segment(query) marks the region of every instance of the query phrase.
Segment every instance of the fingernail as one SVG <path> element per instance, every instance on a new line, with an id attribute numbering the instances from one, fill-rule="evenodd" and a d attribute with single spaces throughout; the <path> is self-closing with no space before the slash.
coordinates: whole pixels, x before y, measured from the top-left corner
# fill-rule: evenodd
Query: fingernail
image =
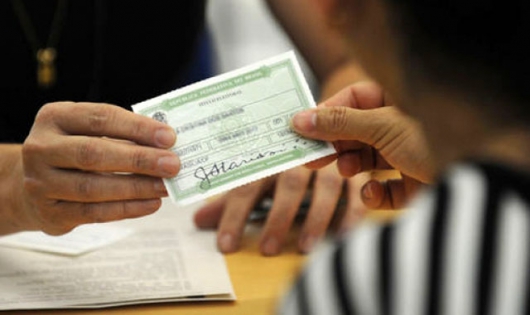
<path id="1" fill-rule="evenodd" d="M 307 111 L 303 111 L 298 113 L 293 116 L 292 121 L 292 126 L 294 130 L 305 132 L 309 132 L 314 130 L 316 126 L 316 112 L 313 110 L 309 110 Z"/>
<path id="2" fill-rule="evenodd" d="M 234 251 L 235 250 L 235 246 L 234 239 L 231 234 L 225 233 L 219 238 L 218 246 L 221 252 L 225 253 L 229 253 Z"/>
<path id="3" fill-rule="evenodd" d="M 146 200 L 142 202 L 142 204 L 141 213 L 138 215 L 146 215 L 154 212 L 157 210 L 161 207 L 161 203 L 160 199 L 155 199 L 151 200 Z"/>
<path id="4" fill-rule="evenodd" d="M 173 156 L 169 156 L 161 157 L 158 161 L 158 167 L 160 172 L 163 177 L 174 177 L 178 173 L 180 166 L 180 162 L 179 158 L 175 155 L 171 155 Z"/>
<path id="5" fill-rule="evenodd" d="M 263 246 L 262 249 L 263 254 L 267 255 L 268 256 L 272 256 L 278 254 L 279 250 L 279 244 L 276 238 L 272 237 L 270 237 L 265 241 Z"/>
<path id="6" fill-rule="evenodd" d="M 155 142 L 158 147 L 167 148 L 172 147 L 175 143 L 176 139 L 176 135 L 174 131 L 172 129 L 168 128 L 160 128 L 162 129 L 158 129 L 155 133 Z"/>
<path id="7" fill-rule="evenodd" d="M 306 235 L 301 238 L 300 246 L 300 250 L 304 253 L 309 253 L 313 249 L 317 239 L 316 237 L 310 235 Z"/>
<path id="8" fill-rule="evenodd" d="M 373 183 L 372 183 L 368 182 L 370 183 L 365 184 L 362 189 L 362 193 L 364 198 L 367 199 L 372 199 L 373 197 L 373 192 L 372 187 Z"/>

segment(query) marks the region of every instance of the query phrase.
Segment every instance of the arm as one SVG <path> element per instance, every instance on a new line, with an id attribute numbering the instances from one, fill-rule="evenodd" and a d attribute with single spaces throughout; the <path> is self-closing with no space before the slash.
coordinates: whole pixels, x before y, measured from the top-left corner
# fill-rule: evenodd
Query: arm
<path id="1" fill-rule="evenodd" d="M 133 113 L 119 107 L 105 104 L 62 102 L 44 105 L 37 115 L 33 126 L 23 145 L 0 145 L 0 235 L 27 230 L 39 230 L 56 235 L 66 233 L 80 224 L 111 221 L 148 215 L 160 207 L 162 197 L 168 196 L 160 178 L 176 176 L 180 163 L 177 156 L 167 149 L 175 143 L 175 132 L 167 125 Z"/>
<path id="2" fill-rule="evenodd" d="M 22 192 L 22 176 L 23 172 L 21 154 L 21 145 L 12 144 L 12 145 L 5 144 L 0 146 L 0 231 L 0 235 L 4 235 L 22 230 L 22 223 L 23 219 L 19 217 L 23 214 L 20 210 L 23 203 Z"/>
<path id="3" fill-rule="evenodd" d="M 348 53 L 346 46 L 341 37 L 326 21 L 324 16 L 315 1 L 299 0 L 267 0 L 268 7 L 301 53 L 314 73 L 321 86 L 321 99 L 326 99 L 351 83 L 369 79 L 362 69 Z"/>
<path id="4" fill-rule="evenodd" d="M 247 218 L 253 207 L 268 192 L 274 193 L 274 201 L 264 226 L 260 246 L 261 252 L 267 255 L 275 255 L 279 253 L 304 197 L 311 183 L 313 188 L 309 211 L 298 240 L 299 247 L 302 252 L 308 252 L 327 230 L 331 223 L 344 186 L 348 196 L 356 195 L 362 182 L 352 179 L 345 180 L 339 175 L 335 166 L 331 165 L 316 172 L 313 180 L 312 171 L 302 167 L 289 170 L 276 177 L 258 181 L 234 190 L 223 197 L 207 205 L 197 212 L 195 219 L 197 226 L 204 228 L 218 227 L 218 245 L 222 252 L 232 252 L 238 249 L 243 233 Z M 323 16 L 314 2 L 302 0 L 268 0 L 269 7 L 308 62 L 320 84 L 321 98 L 325 99 L 344 87 L 354 82 L 368 79 L 363 70 L 346 54 L 346 48 L 338 34 L 326 24 Z M 356 198 L 348 198 L 346 208 L 340 221 L 339 230 L 344 230 L 357 221 L 357 213 L 361 207 Z"/>
<path id="5" fill-rule="evenodd" d="M 267 4 L 280 24 L 300 51 L 321 84 L 329 78 L 335 70 L 340 69 L 351 61 L 347 53 L 346 47 L 338 33 L 337 33 L 326 23 L 325 18 L 317 6 L 314 1 L 300 0 L 267 0 Z"/>

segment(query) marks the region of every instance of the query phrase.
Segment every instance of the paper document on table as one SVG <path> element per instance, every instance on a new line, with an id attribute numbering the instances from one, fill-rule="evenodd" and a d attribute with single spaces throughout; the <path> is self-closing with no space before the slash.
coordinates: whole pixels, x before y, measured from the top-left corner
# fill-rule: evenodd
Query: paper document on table
<path id="1" fill-rule="evenodd" d="M 172 150 L 181 158 L 181 170 L 175 178 L 166 179 L 165 183 L 170 196 L 177 204 L 188 204 L 267 176 L 301 165 L 336 152 L 330 143 L 301 138 L 290 129 L 290 119 L 295 113 L 316 106 L 294 54 L 289 52 L 225 74 L 202 81 L 132 106 L 135 112 L 167 123 L 176 130 L 178 138 L 176 146 Z"/>
<path id="2" fill-rule="evenodd" d="M 145 218 L 109 223 L 104 225 L 123 227 L 135 231 L 123 239 L 107 246 L 80 256 L 71 257 L 11 248 L 0 248 L 0 310 L 83 308 L 99 308 L 119 305 L 206 300 L 234 300 L 235 298 L 223 256 L 215 248 L 215 231 L 199 231 L 193 226 L 192 215 L 196 208 L 187 208 L 175 212 L 169 199 L 165 199 L 162 208 L 156 213 Z"/>
<path id="3" fill-rule="evenodd" d="M 57 236 L 51 236 L 39 231 L 22 232 L 0 237 L 0 246 L 5 246 L 54 253 L 65 255 L 79 255 L 106 246 L 127 236 L 131 233 L 131 230 L 123 227 L 101 225 L 99 224 L 82 225 L 65 235 Z"/>

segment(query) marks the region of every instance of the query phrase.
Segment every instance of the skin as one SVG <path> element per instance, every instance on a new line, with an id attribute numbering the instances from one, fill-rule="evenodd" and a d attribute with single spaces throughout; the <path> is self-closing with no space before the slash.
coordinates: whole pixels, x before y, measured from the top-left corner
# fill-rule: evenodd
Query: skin
<path id="1" fill-rule="evenodd" d="M 179 172 L 180 163 L 179 158 L 166 149 L 172 146 L 176 140 L 175 132 L 166 125 L 115 106 L 100 104 L 63 102 L 45 105 L 38 113 L 30 133 L 23 145 L 0 145 L 0 200 L 9 200 L 8 204 L 0 207 L 0 215 L 3 219 L 0 228 L 0 235 L 25 230 L 40 230 L 53 235 L 64 234 L 80 224 L 111 221 L 143 216 L 154 212 L 161 206 L 161 198 L 167 196 L 161 178 L 174 176 Z"/>
<path id="2" fill-rule="evenodd" d="M 514 121 L 503 121 L 490 112 L 481 110 L 480 98 L 459 87 L 434 85 L 426 75 L 411 83 L 400 61 L 402 49 L 388 18 L 392 11 L 382 0 L 352 0 L 348 1 L 322 0 L 322 7 L 330 19 L 345 15 L 344 23 L 338 26 L 348 41 L 349 52 L 360 62 L 364 69 L 394 97 L 400 109 L 378 108 L 360 111 L 355 100 L 360 92 L 359 87 L 351 86 L 353 97 L 337 98 L 337 104 L 322 104 L 318 109 L 301 112 L 293 117 L 292 128 L 305 137 L 332 141 L 338 150 L 336 158 L 339 171 L 344 174 L 351 172 L 351 163 L 341 163 L 342 159 L 347 159 L 351 148 L 360 142 L 377 150 L 386 162 L 409 177 L 421 180 L 428 180 L 454 162 L 466 158 L 488 159 L 514 166 L 526 171 L 530 171 L 530 149 L 529 145 L 530 131 L 525 124 Z M 315 162 L 312 166 L 319 167 L 330 162 L 329 159 Z M 361 93 L 376 93 L 375 88 Z M 500 110 L 508 108 L 499 101 Z M 372 134 L 365 132 L 369 128 Z M 380 115 L 384 109 L 387 113 Z M 395 112 L 391 116 L 388 111 Z"/>
<path id="3" fill-rule="evenodd" d="M 179 168 L 178 158 L 166 151 L 175 141 L 176 137 L 170 128 L 107 104 L 96 104 L 63 102 L 45 105 L 37 116 L 33 129 L 23 145 L 0 145 L 0 200 L 9 200 L 0 209 L 0 217 L 5 218 L 0 225 L 0 235 L 25 230 L 42 230 L 50 234 L 63 234 L 83 223 L 101 222 L 141 216 L 151 213 L 160 206 L 160 198 L 167 195 L 160 178 L 176 176 Z M 219 226 L 219 246 L 227 252 L 236 249 L 249 211 L 256 200 L 273 187 L 277 193 L 272 211 L 262 237 L 262 252 L 269 255 L 277 254 L 290 227 L 302 196 L 313 177 L 313 201 L 299 240 L 300 251 L 307 252 L 324 233 L 335 215 L 334 210 L 343 189 L 351 196 L 362 187 L 360 180 L 342 179 L 335 168 L 331 166 L 318 171 L 314 176 L 310 170 L 299 168 L 283 174 L 274 181 L 266 181 L 254 187 L 246 187 L 233 198 L 219 199 L 234 201 L 214 203 L 197 214 L 196 221 L 199 226 Z M 306 56 L 322 85 L 323 99 L 327 97 L 350 82 L 364 80 L 366 76 L 359 66 L 346 55 L 342 40 L 327 28 L 321 17 L 313 6 L 292 2 L 269 0 L 270 7 Z M 360 204 L 349 197 L 340 229 L 354 223 Z M 236 241 L 227 243 L 226 230 Z M 314 23 L 307 23 L 306 16 L 315 16 Z M 293 12 L 298 12 L 298 18 L 292 18 Z M 290 196 L 297 197 L 295 203 Z"/>
<path id="4" fill-rule="evenodd" d="M 0 233 L 4 234 L 24 230 L 42 230 L 51 234 L 62 234 L 83 223 L 108 221 L 146 215 L 156 210 L 160 204 L 160 197 L 167 195 L 159 178 L 177 175 L 179 166 L 178 159 L 166 150 L 175 142 L 175 135 L 165 126 L 108 105 L 58 103 L 45 106 L 38 115 L 33 130 L 23 146 L 1 145 L 0 198 L 11 202 L 0 210 L 5 219 L 0 227 Z M 508 160 L 519 165 L 527 165 L 528 152 L 522 152 L 529 140 L 525 129 L 520 127 L 502 128 L 486 120 L 474 125 L 467 123 L 481 116 L 473 110 L 461 111 L 463 101 L 458 92 L 434 89 L 426 84 L 416 95 L 408 95 L 402 83 L 406 79 L 397 61 L 399 46 L 385 22 L 387 10 L 380 2 L 351 1 L 360 7 L 353 11 L 360 14 L 348 21 L 348 48 L 352 60 L 358 60 L 369 75 L 381 83 L 404 111 L 414 118 L 407 117 L 398 110 L 388 106 L 386 95 L 378 88 L 353 86 L 340 93 L 338 106 L 325 101 L 315 115 L 301 113 L 293 122 L 293 128 L 309 137 L 332 140 L 338 149 L 337 164 L 339 172 L 328 169 L 330 176 L 315 176 L 326 185 L 315 184 L 317 192 L 333 186 L 337 173 L 348 176 L 362 170 L 395 167 L 405 175 L 400 185 L 390 184 L 391 190 L 382 189 L 378 182 L 352 183 L 347 190 L 350 194 L 361 186 L 364 200 L 387 200 L 397 204 L 394 193 L 404 196 L 412 192 L 417 182 L 412 181 L 407 185 L 409 176 L 427 182 L 450 161 L 466 154 L 486 156 Z M 277 207 L 272 212 L 277 214 L 279 219 L 269 219 L 271 229 L 265 228 L 262 240 L 262 252 L 272 255 L 278 253 L 294 216 L 293 212 Z M 300 237 L 300 248 L 307 251 L 330 223 L 329 212 L 321 213 L 309 210 L 314 221 L 309 220 Z M 242 231 L 246 215 L 230 219 L 224 211 L 226 205 L 219 198 L 221 206 L 206 211 L 209 225 L 239 223 L 228 227 L 235 231 Z M 247 208 L 275 183 L 264 182 L 256 189 L 254 194 L 240 194 L 239 207 Z M 437 120 L 442 115 L 465 118 L 452 121 L 451 132 L 442 138 L 438 132 L 447 126 Z M 278 179 L 278 191 L 283 193 L 292 183 Z M 323 1 L 324 12 L 330 13 L 336 3 L 332 1 Z M 228 239 L 229 245 L 237 249 L 238 233 Z M 219 244 L 222 249 L 227 239 L 220 229 Z M 276 198 L 275 204 L 286 204 L 293 199 Z M 345 82 L 330 74 L 327 82 Z M 403 154 L 411 149 L 419 149 L 421 154 Z M 348 201 L 348 207 L 355 209 L 359 202 Z M 424 146 L 425 138 L 434 146 L 429 150 Z M 331 161 L 321 161 L 311 167 L 319 167 Z M 352 219 L 356 216 L 348 213 L 343 217 Z M 316 205 L 320 199 L 316 194 L 313 199 Z M 303 180 L 308 176 L 303 174 L 297 178 Z M 166 136 L 157 135 L 163 129 Z M 373 203 L 383 207 L 385 202 Z M 268 234 L 279 235 L 271 239 Z M 442 107 L 445 113 L 437 112 Z M 370 117 L 366 113 L 377 113 Z M 346 63 L 340 69 L 348 68 Z M 452 95 L 449 103 L 447 95 Z"/>
<path id="5" fill-rule="evenodd" d="M 359 182 L 349 178 L 343 178 L 337 171 L 335 166 L 331 165 L 316 171 L 301 167 L 286 171 L 277 176 L 259 181 L 234 190 L 199 209 L 195 216 L 195 224 L 201 228 L 218 228 L 218 247 L 222 253 L 236 252 L 240 247 L 248 217 L 256 204 L 266 195 L 273 195 L 273 203 L 263 227 L 260 242 L 260 250 L 262 254 L 269 256 L 279 255 L 305 195 L 311 190 L 311 203 L 298 238 L 298 249 L 304 253 L 311 251 L 317 241 L 326 233 L 334 218 L 341 216 L 340 229 L 345 229 L 354 224 L 359 216 L 349 213 L 358 212 L 360 207 L 354 200 L 359 194 L 360 186 Z M 324 100 L 352 82 L 369 80 L 356 62 L 347 55 L 344 43 L 338 34 L 329 27 L 315 4 L 304 0 L 267 0 L 269 7 L 310 65 L 321 85 L 321 95 Z M 347 200 L 345 208 L 340 210 L 341 214 L 336 211 L 340 198 L 346 196 Z M 306 19 L 311 16 L 311 23 Z"/>
<path id="6" fill-rule="evenodd" d="M 393 106 L 385 106 L 385 96 L 377 84 L 369 83 L 351 85 L 343 90 L 325 102 L 319 105 L 317 109 L 301 112 L 294 116 L 292 122 L 293 129 L 305 137 L 319 139 L 333 142 L 338 152 L 337 155 L 310 163 L 308 167 L 319 168 L 335 160 L 340 173 L 344 176 L 351 176 L 360 170 L 389 169 L 398 169 L 401 173 L 402 180 L 389 180 L 386 185 L 391 185 L 395 195 L 386 194 L 382 191 L 376 191 L 384 188 L 376 181 L 371 181 L 362 188 L 365 201 L 373 200 L 379 202 L 372 207 L 391 207 L 402 206 L 406 200 L 405 196 L 410 195 L 420 187 L 421 181 L 426 182 L 430 181 L 433 176 L 432 160 L 419 124 L 412 118 L 405 115 Z M 375 198 L 374 194 L 386 196 L 386 198 Z"/>
<path id="7" fill-rule="evenodd" d="M 0 210 L 0 235 L 25 230 L 42 230 L 50 234 L 64 234 L 79 224 L 117 220 L 150 214 L 160 206 L 160 198 L 167 195 L 160 178 L 176 176 L 179 168 L 178 158 L 166 151 L 177 139 L 172 130 L 155 122 L 105 104 L 61 102 L 44 106 L 37 116 L 34 127 L 24 145 L 0 145 L 0 200 L 7 200 Z M 304 193 L 310 177 L 316 179 L 312 182 L 314 189 L 313 202 L 299 242 L 301 251 L 309 251 L 314 243 L 326 230 L 335 215 L 333 211 L 343 188 L 349 194 L 360 189 L 360 182 L 341 178 L 335 168 L 331 166 L 313 175 L 312 171 L 302 168 L 285 173 L 278 177 L 277 186 L 267 182 L 252 189 L 254 195 L 240 194 L 246 213 L 250 210 L 252 201 L 272 187 L 276 187 L 278 193 L 269 222 L 265 228 L 262 243 L 262 252 L 272 255 L 278 253 L 297 209 L 288 196 L 292 193 L 299 196 Z M 344 52 L 343 43 L 337 35 L 330 33 L 317 11 L 315 15 L 315 23 L 307 23 L 306 17 L 315 13 L 313 6 L 300 5 L 303 0 L 283 1 L 269 0 L 270 7 L 304 52 L 322 85 L 321 92 L 324 98 L 351 82 L 367 78 L 356 64 Z M 234 220 L 225 219 L 221 225 L 238 238 L 246 220 L 246 215 L 238 216 L 242 204 L 226 204 L 201 211 L 196 216 L 198 226 L 218 226 L 223 213 Z M 342 228 L 353 223 L 359 204 L 348 198 Z M 298 18 L 291 19 L 292 12 L 298 12 Z M 304 184 L 292 185 L 300 179 Z M 309 10 L 301 12 L 300 7 Z"/>

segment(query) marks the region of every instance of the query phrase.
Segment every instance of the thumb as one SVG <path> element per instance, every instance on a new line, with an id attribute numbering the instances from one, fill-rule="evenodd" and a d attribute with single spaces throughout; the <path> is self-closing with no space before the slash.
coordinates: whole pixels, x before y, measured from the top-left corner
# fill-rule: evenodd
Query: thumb
<path id="1" fill-rule="evenodd" d="M 377 148 L 379 142 L 394 136 L 393 132 L 398 132 L 394 125 L 397 120 L 399 114 L 394 107 L 383 107 L 366 110 L 362 110 L 339 106 L 335 107 L 322 107 L 297 113 L 293 118 L 291 124 L 293 130 L 303 136 L 309 138 L 328 141 L 337 141 L 342 140 L 359 141 Z"/>

